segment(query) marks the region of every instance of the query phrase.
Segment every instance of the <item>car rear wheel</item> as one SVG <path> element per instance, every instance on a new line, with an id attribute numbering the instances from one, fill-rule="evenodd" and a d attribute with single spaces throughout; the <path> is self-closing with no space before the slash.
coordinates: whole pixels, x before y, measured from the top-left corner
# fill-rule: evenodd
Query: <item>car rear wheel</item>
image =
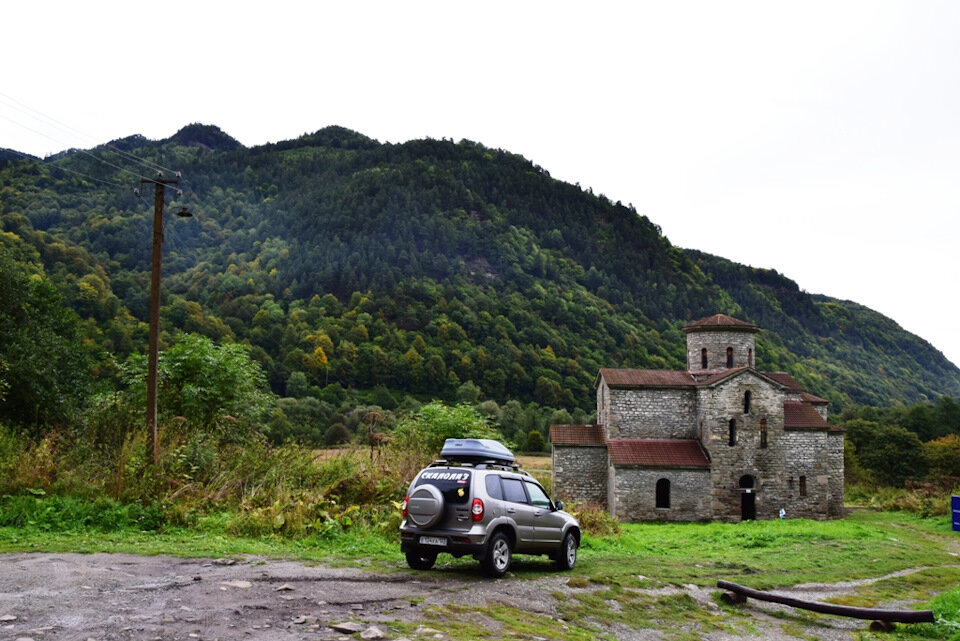
<path id="1" fill-rule="evenodd" d="M 416 551 L 408 551 L 405 555 L 409 567 L 416 570 L 429 570 L 434 566 L 437 556 L 436 554 L 423 553 Z"/>
<path id="2" fill-rule="evenodd" d="M 556 561 L 557 567 L 561 570 L 572 570 L 576 563 L 578 547 L 577 538 L 572 532 L 568 532 L 563 539 L 560 550 L 557 552 Z"/>
<path id="3" fill-rule="evenodd" d="M 498 532 L 493 535 L 488 546 L 487 552 L 482 561 L 482 566 L 485 573 L 489 576 L 496 578 L 501 577 L 510 569 L 512 553 L 510 541 L 508 537 L 502 532 Z"/>

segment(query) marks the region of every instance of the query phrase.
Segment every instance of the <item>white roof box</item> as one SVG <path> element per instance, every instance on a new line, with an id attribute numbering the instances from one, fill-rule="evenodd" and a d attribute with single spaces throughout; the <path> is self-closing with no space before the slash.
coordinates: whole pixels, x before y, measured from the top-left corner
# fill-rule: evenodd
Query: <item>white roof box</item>
<path id="1" fill-rule="evenodd" d="M 515 457 L 504 445 L 497 441 L 489 439 L 473 439 L 467 438 L 463 439 L 447 438 L 441 451 L 441 455 L 444 459 L 452 461 L 473 462 L 493 461 L 511 463 L 515 462 Z"/>

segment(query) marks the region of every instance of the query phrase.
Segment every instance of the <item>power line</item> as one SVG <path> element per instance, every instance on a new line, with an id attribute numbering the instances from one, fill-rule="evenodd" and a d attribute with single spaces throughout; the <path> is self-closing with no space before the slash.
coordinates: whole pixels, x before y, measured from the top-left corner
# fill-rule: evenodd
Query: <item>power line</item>
<path id="1" fill-rule="evenodd" d="M 45 163 L 39 161 L 39 166 L 49 169 L 51 168 L 78 176 L 84 179 L 104 184 L 113 187 L 123 187 L 122 183 L 107 180 L 95 177 L 89 175 L 54 163 L 55 162 Z M 38 159 L 25 153 L 16 150 L 10 149 L 10 151 L 20 156 L 25 159 L 37 162 Z"/>
<path id="2" fill-rule="evenodd" d="M 65 132 L 78 135 L 96 143 L 96 139 L 90 135 L 66 124 L 31 107 L 0 91 L 0 102 L 38 120 L 44 120 Z M 109 148 L 113 153 L 151 169 L 174 173 L 174 170 L 127 152 L 109 143 L 102 144 L 102 146 Z M 21 126 L 62 144 L 62 141 L 37 131 L 9 118 L 4 118 Z"/>
<path id="3" fill-rule="evenodd" d="M 88 156 L 99 162 L 107 165 L 113 168 L 141 179 L 152 180 L 139 173 L 131 171 L 118 165 L 111 163 L 87 150 L 77 148 L 77 152 Z M 60 142 L 55 138 L 12 119 L 0 113 L 0 117 L 16 125 L 52 140 L 56 142 Z M 57 161 L 52 161 L 49 164 L 54 167 Z"/>
<path id="4" fill-rule="evenodd" d="M 44 124 L 53 123 L 55 127 L 68 132 L 73 132 L 94 141 L 93 137 L 63 123 L 5 94 L 0 91 L 0 103 L 13 108 Z M 108 143 L 102 146 L 108 148 L 108 152 L 123 159 L 132 161 L 157 173 L 157 177 L 162 177 L 164 171 L 181 179 L 180 172 L 173 170 L 130 153 L 122 150 Z M 156 180 L 112 163 L 88 150 L 77 148 L 76 151 L 119 171 L 149 182 L 156 182 Z M 0 113 L 0 117 L 20 127 L 63 145 L 63 141 Z M 48 164 L 73 173 L 94 179 L 79 172 L 60 167 L 55 160 Z M 183 193 L 178 189 L 178 195 Z M 184 178 L 183 182 L 189 184 Z M 44 119 L 49 123 L 43 123 Z"/>

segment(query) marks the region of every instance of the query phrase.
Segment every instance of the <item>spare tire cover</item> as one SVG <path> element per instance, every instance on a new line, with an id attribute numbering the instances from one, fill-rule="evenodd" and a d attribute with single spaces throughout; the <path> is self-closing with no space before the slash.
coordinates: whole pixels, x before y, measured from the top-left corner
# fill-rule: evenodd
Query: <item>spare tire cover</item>
<path id="1" fill-rule="evenodd" d="M 438 488 L 429 484 L 417 486 L 409 496 L 407 510 L 408 518 L 419 527 L 430 527 L 439 521 L 443 511 L 443 496 Z"/>

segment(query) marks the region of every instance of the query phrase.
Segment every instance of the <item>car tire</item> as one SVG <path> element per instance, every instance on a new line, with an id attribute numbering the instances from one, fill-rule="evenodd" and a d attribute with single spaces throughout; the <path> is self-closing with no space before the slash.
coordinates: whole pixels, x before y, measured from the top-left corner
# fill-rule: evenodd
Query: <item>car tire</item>
<path id="1" fill-rule="evenodd" d="M 416 551 L 408 551 L 405 555 L 409 567 L 416 570 L 429 570 L 434 566 L 437 556 L 436 554 L 424 553 Z"/>
<path id="2" fill-rule="evenodd" d="M 555 558 L 558 569 L 566 571 L 574 568 L 577 560 L 578 544 L 577 538 L 573 532 L 568 532 L 565 536 L 561 544 L 560 550 L 556 554 Z"/>
<path id="3" fill-rule="evenodd" d="M 433 527 L 443 515 L 443 494 L 433 485 L 426 484 L 420 486 L 409 494 L 407 506 L 407 518 L 419 528 L 426 528 Z"/>
<path id="4" fill-rule="evenodd" d="M 510 540 L 508 536 L 502 532 L 497 532 L 492 537 L 488 545 L 487 550 L 482 562 L 482 567 L 486 575 L 495 578 L 501 577 L 509 570 L 512 559 L 512 552 Z"/>

